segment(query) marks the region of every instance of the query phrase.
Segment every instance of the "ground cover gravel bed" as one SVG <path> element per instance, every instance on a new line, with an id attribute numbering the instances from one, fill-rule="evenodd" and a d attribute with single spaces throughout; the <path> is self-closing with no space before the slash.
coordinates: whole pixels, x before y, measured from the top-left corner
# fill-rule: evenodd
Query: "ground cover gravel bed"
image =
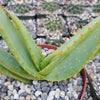
<path id="1" fill-rule="evenodd" d="M 11 78 L 9 78 L 5 76 L 0 74 L 0 96 L 1 100 L 16 100 L 14 99 L 21 100 L 35 100 L 33 99 L 38 100 L 79 100 L 80 95 L 82 88 L 82 80 L 80 76 L 80 74 L 79 74 L 76 76 L 75 76 L 71 79 L 64 81 L 57 83 L 59 82 L 53 82 L 55 83 L 44 81 L 33 81 L 33 84 L 31 85 L 25 84 L 21 82 L 15 80 Z"/>
<path id="2" fill-rule="evenodd" d="M 98 55 L 98 56 L 89 62 L 86 66 L 87 71 L 90 76 L 92 80 L 92 83 L 96 92 L 97 95 L 100 99 L 100 55 Z"/>

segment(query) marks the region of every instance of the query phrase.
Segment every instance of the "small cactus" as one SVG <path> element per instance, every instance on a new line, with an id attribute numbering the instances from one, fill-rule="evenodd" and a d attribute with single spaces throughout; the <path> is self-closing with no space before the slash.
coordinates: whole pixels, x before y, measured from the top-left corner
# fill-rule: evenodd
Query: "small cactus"
<path id="1" fill-rule="evenodd" d="M 42 5 L 42 8 L 45 10 L 52 12 L 58 9 L 59 6 L 58 5 L 55 1 L 50 2 L 44 1 Z"/>
<path id="2" fill-rule="evenodd" d="M 20 13 L 24 14 L 28 12 L 30 9 L 28 5 L 26 4 L 17 4 L 13 6 L 13 9 L 15 13 L 19 13 L 20 15 Z"/>
<path id="3" fill-rule="evenodd" d="M 79 5 L 69 4 L 67 7 L 67 11 L 71 13 L 72 14 L 79 14 L 83 12 L 84 10 L 83 5 Z"/>
<path id="4" fill-rule="evenodd" d="M 53 31 L 55 31 L 61 29 L 61 21 L 60 17 L 56 16 L 57 17 L 52 16 L 48 16 L 47 20 L 45 22 L 45 26 L 48 30 Z"/>
<path id="5" fill-rule="evenodd" d="M 89 23 L 89 24 L 85 26 L 79 31 L 67 42 L 66 42 L 55 51 L 53 53 L 46 57 L 43 56 L 40 50 L 35 43 L 35 42 L 28 31 L 19 19 L 13 14 L 11 12 L 0 6 L 0 32 L 2 36 L 5 40 L 13 54 L 13 56 L 6 52 L 2 49 L 0 47 L 0 73 L 1 73 L 10 77 L 17 79 L 26 83 L 31 83 L 31 80 L 39 80 L 56 81 L 60 81 L 65 80 L 72 77 L 73 76 L 77 73 L 80 72 L 90 59 L 94 57 L 98 54 L 100 54 L 100 16 L 93 21 Z"/>
<path id="6" fill-rule="evenodd" d="M 93 12 L 98 13 L 100 13 L 100 4 L 95 4 L 97 5 L 93 5 Z"/>

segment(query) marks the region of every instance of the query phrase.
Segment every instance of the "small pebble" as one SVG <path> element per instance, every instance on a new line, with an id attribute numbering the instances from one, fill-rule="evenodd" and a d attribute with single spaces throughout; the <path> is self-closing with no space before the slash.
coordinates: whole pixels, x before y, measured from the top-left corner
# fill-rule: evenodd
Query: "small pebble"
<path id="1" fill-rule="evenodd" d="M 40 91 L 36 91 L 35 93 L 35 97 L 36 95 L 37 97 L 41 95 L 43 93 Z"/>

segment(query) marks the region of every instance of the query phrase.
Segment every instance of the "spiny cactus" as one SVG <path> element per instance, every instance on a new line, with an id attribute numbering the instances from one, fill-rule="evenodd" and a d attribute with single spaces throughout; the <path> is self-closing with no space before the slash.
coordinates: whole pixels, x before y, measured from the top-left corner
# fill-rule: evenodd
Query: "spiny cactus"
<path id="1" fill-rule="evenodd" d="M 93 5 L 93 12 L 98 13 L 100 13 L 100 4 L 95 4 L 97 5 Z"/>
<path id="2" fill-rule="evenodd" d="M 69 4 L 67 7 L 67 11 L 71 13 L 72 14 L 79 14 L 83 12 L 84 10 L 83 5 L 79 5 Z"/>
<path id="3" fill-rule="evenodd" d="M 55 16 L 48 16 L 47 20 L 45 22 L 45 26 L 48 30 L 53 31 L 61 29 L 61 21 L 60 17 L 53 15 Z"/>
<path id="4" fill-rule="evenodd" d="M 13 6 L 13 8 L 14 12 L 18 13 L 22 13 L 23 14 L 29 12 L 30 9 L 28 5 L 26 4 L 17 4 Z"/>
<path id="5" fill-rule="evenodd" d="M 0 30 L 1 34 L 7 43 L 9 47 L 13 54 L 13 56 L 4 51 L 5 50 L 0 49 L 0 73 L 4 74 L 24 82 L 26 83 L 30 83 L 32 79 L 33 80 L 39 80 L 58 81 L 65 80 L 73 76 L 81 70 L 91 58 L 95 57 L 96 55 L 100 53 L 100 16 L 93 21 L 91 22 L 80 30 L 76 35 L 72 37 L 69 41 L 65 43 L 50 55 L 47 57 L 45 59 L 40 50 L 35 43 L 32 38 L 30 34 L 20 20 L 14 15 L 9 11 L 0 6 Z"/>
<path id="6" fill-rule="evenodd" d="M 45 10 L 52 12 L 58 9 L 59 6 L 58 5 L 55 1 L 50 2 L 44 1 L 42 5 L 42 8 Z"/>

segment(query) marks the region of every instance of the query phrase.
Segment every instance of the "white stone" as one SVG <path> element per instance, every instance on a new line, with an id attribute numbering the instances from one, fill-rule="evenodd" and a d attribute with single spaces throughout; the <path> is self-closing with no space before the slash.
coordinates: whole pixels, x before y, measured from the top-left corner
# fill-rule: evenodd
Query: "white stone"
<path id="1" fill-rule="evenodd" d="M 37 97 L 41 95 L 43 93 L 40 91 L 36 91 L 35 93 L 35 97 L 36 95 Z"/>
<path id="2" fill-rule="evenodd" d="M 39 100 L 43 100 L 40 98 L 36 99 Z"/>
<path id="3" fill-rule="evenodd" d="M 7 96 L 4 97 L 5 100 L 9 100 L 10 98 Z"/>
<path id="4" fill-rule="evenodd" d="M 60 94 L 60 89 L 56 89 L 55 96 L 55 98 L 59 98 Z"/>
<path id="5" fill-rule="evenodd" d="M 78 95 L 75 90 L 74 92 L 73 90 L 73 94 L 76 99 L 78 99 Z"/>
<path id="6" fill-rule="evenodd" d="M 65 92 L 63 91 L 60 92 L 60 97 L 64 98 L 65 96 Z"/>
<path id="7" fill-rule="evenodd" d="M 17 94 L 17 92 L 14 88 L 13 93 L 13 95 Z"/>
<path id="8" fill-rule="evenodd" d="M 12 92 L 11 90 L 8 90 L 8 96 L 11 96 Z"/>
<path id="9" fill-rule="evenodd" d="M 13 89 L 13 85 L 9 85 L 8 88 L 8 89 L 12 91 Z"/>
<path id="10" fill-rule="evenodd" d="M 33 81 L 33 83 L 35 86 L 38 82 L 37 81 Z"/>
<path id="11" fill-rule="evenodd" d="M 23 97 L 19 97 L 19 100 L 25 100 L 25 98 Z"/>
<path id="12" fill-rule="evenodd" d="M 26 92 L 26 91 L 22 89 L 18 91 L 18 94 L 20 95 L 25 92 Z"/>
<path id="13" fill-rule="evenodd" d="M 11 82 L 5 82 L 4 85 L 7 86 L 11 85 Z"/>
<path id="14" fill-rule="evenodd" d="M 5 81 L 0 79 L 0 84 L 3 84 L 4 82 Z"/>
<path id="15" fill-rule="evenodd" d="M 73 87 L 68 87 L 68 91 L 70 92 L 73 92 Z"/>
<path id="16" fill-rule="evenodd" d="M 20 87 L 21 84 L 18 80 L 17 83 L 15 85 L 16 87 Z"/>
<path id="17" fill-rule="evenodd" d="M 31 89 L 30 88 L 26 88 L 26 91 L 29 95 L 31 93 Z"/>
<path id="18" fill-rule="evenodd" d="M 55 95 L 55 91 L 50 91 L 49 96 L 54 96 Z"/>
<path id="19" fill-rule="evenodd" d="M 35 100 L 36 98 L 33 94 L 31 97 L 31 100 Z"/>
<path id="20" fill-rule="evenodd" d="M 26 84 L 22 83 L 20 84 L 20 88 L 24 90 L 25 89 L 25 85 Z"/>
<path id="21" fill-rule="evenodd" d="M 65 100 L 69 100 L 69 97 L 67 96 L 65 96 Z"/>
<path id="22" fill-rule="evenodd" d="M 17 94 L 15 94 L 14 97 L 14 99 L 19 99 L 19 95 Z"/>
<path id="23" fill-rule="evenodd" d="M 54 98 L 54 96 L 48 96 L 47 100 L 53 100 Z"/>

